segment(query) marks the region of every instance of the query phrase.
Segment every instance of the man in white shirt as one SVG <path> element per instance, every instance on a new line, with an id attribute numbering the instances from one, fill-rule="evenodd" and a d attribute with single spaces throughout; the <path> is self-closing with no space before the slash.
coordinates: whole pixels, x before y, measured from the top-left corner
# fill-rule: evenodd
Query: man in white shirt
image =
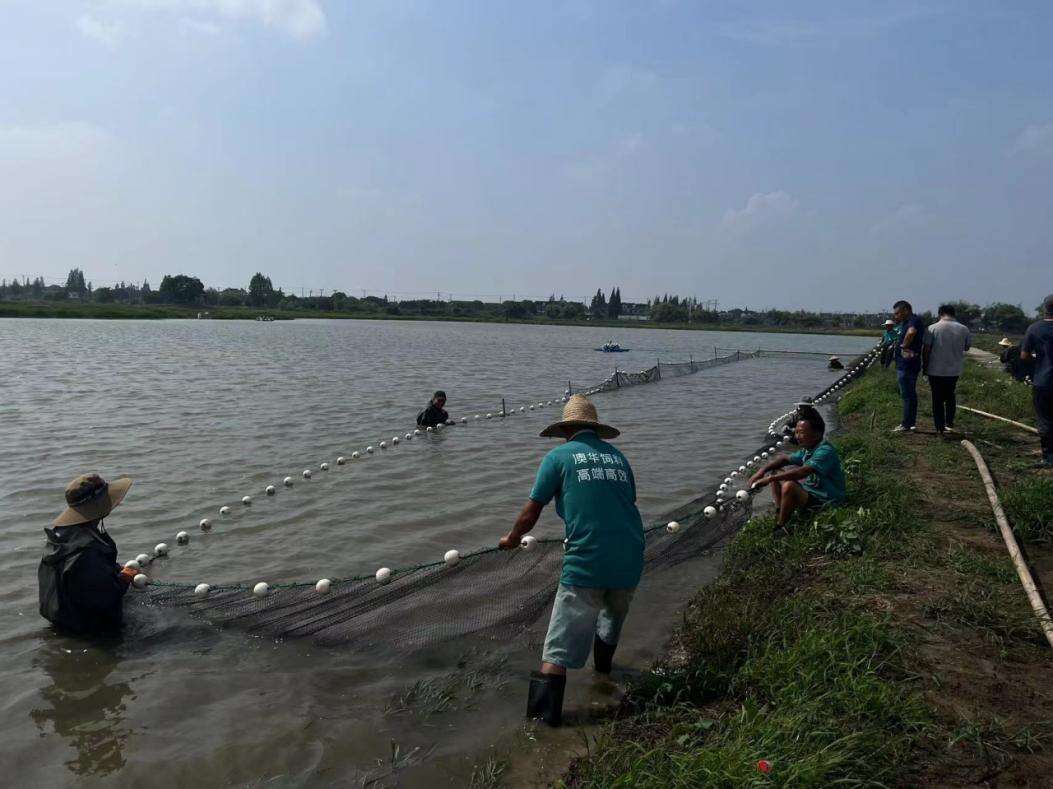
<path id="1" fill-rule="evenodd" d="M 942 436 L 948 429 L 953 431 L 956 406 L 955 392 L 958 379 L 963 371 L 965 354 L 971 343 L 970 331 L 956 320 L 956 312 L 953 305 L 941 305 L 938 310 L 939 320 L 930 326 L 924 337 L 922 354 L 923 370 L 928 377 L 932 395 L 932 410 L 936 432 Z"/>

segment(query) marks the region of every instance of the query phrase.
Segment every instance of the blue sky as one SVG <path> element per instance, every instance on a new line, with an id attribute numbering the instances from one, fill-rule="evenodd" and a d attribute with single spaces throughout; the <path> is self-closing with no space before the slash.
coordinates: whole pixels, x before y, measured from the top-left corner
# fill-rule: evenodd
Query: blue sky
<path id="1" fill-rule="evenodd" d="M 0 277 L 43 274 L 58 279 L 76 265 L 97 283 L 191 272 L 212 285 L 242 285 L 259 269 L 287 288 L 385 292 L 578 297 L 619 284 L 626 300 L 670 292 L 750 307 L 879 309 L 904 296 L 925 307 L 952 298 L 1020 303 L 1030 311 L 1053 286 L 1053 4 L 1046 2 L 725 2 L 577 0 L 532 3 L 320 0 L 0 0 Z"/>

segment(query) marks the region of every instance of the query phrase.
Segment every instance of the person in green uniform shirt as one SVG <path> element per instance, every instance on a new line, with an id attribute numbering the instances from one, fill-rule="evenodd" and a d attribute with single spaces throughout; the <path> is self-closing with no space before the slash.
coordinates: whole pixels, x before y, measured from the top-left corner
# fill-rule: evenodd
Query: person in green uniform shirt
<path id="1" fill-rule="evenodd" d="M 884 324 L 884 331 L 881 340 L 882 351 L 881 352 L 881 364 L 885 369 L 891 364 L 894 353 L 894 348 L 899 339 L 899 327 L 893 319 L 887 319 Z"/>
<path id="2" fill-rule="evenodd" d="M 501 549 L 514 550 L 536 523 L 543 508 L 554 498 L 557 513 L 565 522 L 566 536 L 562 574 L 556 594 L 542 656 L 540 671 L 532 672 L 528 694 L 527 716 L 542 718 L 551 726 L 560 725 L 567 669 L 583 668 L 591 650 L 596 671 L 609 674 L 620 634 L 643 569 L 644 537 L 642 520 L 636 505 L 636 488 L 632 468 L 623 454 L 605 440 L 617 437 L 620 431 L 600 422 L 594 405 L 582 395 L 573 395 L 565 405 L 561 420 L 545 428 L 540 436 L 564 438 L 565 443 L 549 452 L 540 464 L 530 496 L 510 532 L 499 541 Z"/>
<path id="3" fill-rule="evenodd" d="M 809 406 L 800 408 L 794 434 L 801 449 L 791 455 L 779 454 L 755 473 L 749 480 L 752 489 L 770 485 L 777 512 L 777 527 L 785 527 L 794 512 L 803 509 L 815 509 L 843 502 L 847 493 L 842 465 L 836 449 L 824 439 L 825 423 L 818 411 Z"/>

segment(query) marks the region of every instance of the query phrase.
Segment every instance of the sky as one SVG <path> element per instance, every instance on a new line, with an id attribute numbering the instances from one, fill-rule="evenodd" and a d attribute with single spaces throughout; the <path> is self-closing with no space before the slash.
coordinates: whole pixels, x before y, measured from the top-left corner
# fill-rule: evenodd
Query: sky
<path id="1" fill-rule="evenodd" d="M 584 297 L 619 285 L 625 302 L 671 293 L 752 308 L 879 310 L 904 297 L 925 309 L 945 300 L 1008 301 L 1032 310 L 1053 285 L 1053 3 L 1041 2 L 817 2 L 614 0 L 444 2 L 423 0 L 0 0 L 0 275 L 61 280 L 75 266 L 97 285 L 188 273 L 213 286 L 244 286 L 257 269 L 286 289 L 496 298 Z"/>

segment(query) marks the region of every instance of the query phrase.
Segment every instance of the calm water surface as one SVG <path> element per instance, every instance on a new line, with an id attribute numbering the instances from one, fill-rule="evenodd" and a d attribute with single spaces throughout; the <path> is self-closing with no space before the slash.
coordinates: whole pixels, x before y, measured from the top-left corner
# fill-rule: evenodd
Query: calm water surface
<path id="1" fill-rule="evenodd" d="M 286 581 L 348 576 L 438 559 L 451 546 L 465 551 L 494 543 L 508 528 L 529 491 L 537 463 L 552 444 L 536 433 L 559 415 L 556 405 L 501 420 L 478 420 L 338 468 L 334 458 L 407 432 L 434 388 L 445 388 L 452 417 L 469 416 L 558 398 L 570 381 L 575 388 L 598 382 L 614 368 L 637 370 L 664 361 L 711 358 L 714 346 L 852 353 L 872 345 L 865 337 L 626 330 L 618 339 L 634 351 L 613 356 L 594 352 L 610 329 L 371 321 L 244 322 L 0 320 L 0 541 L 0 763 L 24 785 L 101 784 L 138 780 L 154 785 L 279 783 L 318 786 L 381 777 L 381 784 L 462 786 L 498 740 L 519 747 L 526 671 L 538 657 L 529 643 L 503 645 L 486 687 L 435 715 L 397 701 L 416 680 L 444 680 L 491 659 L 458 644 L 415 655 L 362 656 L 352 649 L 319 649 L 308 643 L 254 639 L 234 630 L 220 631 L 176 611 L 133 608 L 122 639 L 87 643 L 53 634 L 36 612 L 36 571 L 44 527 L 61 509 L 64 484 L 81 472 L 132 476 L 135 486 L 107 524 L 126 561 L 164 539 L 173 555 L 152 572 L 157 579 L 191 582 Z M 710 487 L 759 442 L 770 419 L 832 378 L 821 361 L 762 359 L 596 396 L 601 417 L 624 430 L 618 444 L 633 463 L 645 520 L 652 520 Z M 620 663 L 641 669 L 659 652 L 681 602 L 714 572 L 714 560 L 700 560 L 642 586 L 619 651 Z M 602 700 L 604 689 L 573 678 L 567 708 L 584 709 Z M 538 528 L 539 537 L 563 533 L 550 507 Z M 189 547 L 174 546 L 179 529 L 192 533 Z M 212 534 L 198 532 L 201 517 L 215 520 Z M 298 480 L 291 491 L 280 486 L 287 474 Z M 273 499 L 262 495 L 267 483 L 280 488 Z M 392 767 L 392 742 L 401 754 Z"/>

